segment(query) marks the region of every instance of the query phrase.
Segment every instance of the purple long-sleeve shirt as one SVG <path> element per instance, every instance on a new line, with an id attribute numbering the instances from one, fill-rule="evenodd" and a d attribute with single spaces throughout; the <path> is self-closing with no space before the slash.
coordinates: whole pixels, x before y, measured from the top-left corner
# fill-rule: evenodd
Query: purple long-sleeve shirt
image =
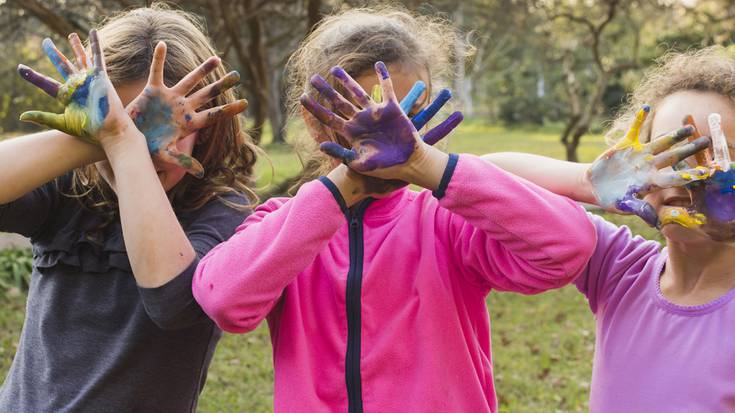
<path id="1" fill-rule="evenodd" d="M 597 320 L 595 353 L 590 402 L 590 411 L 594 413 L 645 412 L 688 413 L 735 412 L 735 289 L 708 304 L 685 307 L 669 302 L 662 294 L 659 287 L 659 278 L 666 263 L 667 253 L 658 243 L 632 236 L 627 226 L 618 227 L 596 216 L 590 216 L 599 235 L 596 249 L 586 269 L 575 283 L 580 291 L 586 295 Z"/>

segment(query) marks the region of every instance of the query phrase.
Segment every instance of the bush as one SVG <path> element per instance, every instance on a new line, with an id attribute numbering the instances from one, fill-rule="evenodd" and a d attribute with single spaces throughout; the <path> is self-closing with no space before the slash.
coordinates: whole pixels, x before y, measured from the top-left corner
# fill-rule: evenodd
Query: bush
<path id="1" fill-rule="evenodd" d="M 8 249 L 0 251 L 0 293 L 5 293 L 11 290 L 14 290 L 26 292 L 28 289 L 33 263 L 32 252 L 28 249 Z"/>

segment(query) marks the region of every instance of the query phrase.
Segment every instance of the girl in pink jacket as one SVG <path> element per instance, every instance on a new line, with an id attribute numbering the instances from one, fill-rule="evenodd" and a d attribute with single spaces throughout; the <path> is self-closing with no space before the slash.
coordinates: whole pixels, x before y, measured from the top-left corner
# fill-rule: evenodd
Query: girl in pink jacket
<path id="1" fill-rule="evenodd" d="M 429 84 L 433 63 L 430 52 L 447 40 L 441 23 L 395 11 L 376 13 L 359 10 L 326 19 L 306 41 L 291 63 L 294 74 L 321 73 L 300 86 L 307 124 L 324 152 L 343 161 L 342 165 L 327 157 L 322 164 L 331 169 L 327 175 L 302 185 L 295 197 L 270 199 L 245 220 L 232 238 L 216 247 L 199 264 L 193 282 L 193 294 L 206 313 L 225 331 L 241 333 L 251 331 L 267 318 L 272 338 L 275 375 L 275 410 L 283 412 L 496 412 L 497 408 L 491 360 L 490 325 L 485 300 L 491 289 L 532 294 L 563 286 L 573 280 L 585 266 L 595 244 L 595 231 L 583 210 L 572 201 L 517 178 L 472 155 L 448 155 L 424 142 L 397 102 L 417 79 Z M 433 142 L 457 123 L 454 116 L 423 136 Z M 419 192 L 408 189 L 407 182 L 426 188 Z M 382 93 L 366 94 L 378 82 Z M 416 106 L 418 110 L 427 102 L 426 93 Z"/>

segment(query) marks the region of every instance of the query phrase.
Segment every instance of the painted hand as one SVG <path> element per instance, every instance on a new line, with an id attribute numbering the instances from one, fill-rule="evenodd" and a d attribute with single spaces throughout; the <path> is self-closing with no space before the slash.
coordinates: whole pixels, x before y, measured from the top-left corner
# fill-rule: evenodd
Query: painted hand
<path id="1" fill-rule="evenodd" d="M 326 108 L 307 95 L 302 96 L 301 103 L 314 117 L 326 127 L 341 135 L 350 142 L 352 148 L 348 149 L 334 142 L 325 142 L 320 145 L 321 150 L 331 156 L 340 160 L 353 170 L 362 174 L 388 179 L 396 178 L 395 168 L 405 164 L 423 144 L 420 136 L 413 124 L 402 110 L 393 90 L 393 86 L 385 64 L 379 62 L 374 66 L 379 77 L 383 100 L 379 103 L 369 97 L 367 93 L 340 67 L 333 68 L 331 73 L 343 86 L 357 106 L 338 93 L 320 76 L 313 76 L 310 83 L 332 103 L 333 108 L 344 118 Z M 427 134 L 434 143 L 447 134 L 462 121 L 462 114 L 457 112 Z"/>
<path id="2" fill-rule="evenodd" d="M 247 108 L 247 100 L 242 100 L 197 112 L 197 110 L 239 82 L 240 78 L 238 72 L 232 71 L 218 81 L 190 94 L 195 87 L 199 83 L 221 63 L 218 57 L 211 57 L 171 88 L 166 87 L 164 83 L 164 69 L 166 53 L 166 45 L 161 41 L 155 49 L 147 84 L 142 93 L 128 105 L 127 109 L 137 128 L 145 135 L 149 149 L 153 157 L 163 161 L 181 166 L 194 176 L 202 177 L 204 172 L 202 165 L 195 159 L 179 151 L 176 146 L 177 141 L 198 130 L 207 127 L 220 119 L 235 116 Z"/>
<path id="3" fill-rule="evenodd" d="M 720 114 L 711 114 L 709 118 L 709 126 L 712 137 L 712 147 L 713 157 L 706 152 L 701 153 L 697 158 L 698 166 L 708 171 L 708 176 L 705 180 L 693 182 L 687 186 L 693 203 L 688 207 L 664 207 L 660 213 L 662 225 L 675 224 L 691 228 L 699 228 L 715 241 L 730 241 L 735 240 L 735 170 L 730 158 L 726 138 L 722 131 Z M 684 121 L 692 125 L 691 117 Z"/>
<path id="4" fill-rule="evenodd" d="M 686 126 L 656 139 L 646 145 L 640 143 L 639 136 L 641 127 L 651 108 L 645 105 L 638 113 L 634 122 L 624 139 L 600 156 L 592 165 L 588 171 L 588 177 L 598 204 L 609 211 L 626 214 L 634 214 L 640 217 L 651 226 L 659 227 L 660 223 L 655 209 L 641 198 L 646 194 L 661 188 L 681 186 L 694 181 L 705 179 L 708 175 L 706 168 L 699 167 L 690 169 L 673 171 L 661 169 L 678 163 L 682 160 L 706 148 L 709 144 L 709 138 L 702 137 L 680 146 L 670 149 L 675 144 L 685 139 L 694 133 L 694 127 Z"/>
<path id="5" fill-rule="evenodd" d="M 50 39 L 46 38 L 42 44 L 44 50 L 64 80 L 63 84 L 43 75 L 24 65 L 18 65 L 18 73 L 25 79 L 59 101 L 64 107 L 64 113 L 59 114 L 37 111 L 24 112 L 19 119 L 32 122 L 62 131 L 91 143 L 100 144 L 100 134 L 118 132 L 126 123 L 110 113 L 110 104 L 120 102 L 105 72 L 104 60 L 96 31 L 92 30 L 89 34 L 93 60 L 89 60 L 77 35 L 73 33 L 68 37 L 76 57 L 76 64 L 72 63 L 58 50 Z"/>

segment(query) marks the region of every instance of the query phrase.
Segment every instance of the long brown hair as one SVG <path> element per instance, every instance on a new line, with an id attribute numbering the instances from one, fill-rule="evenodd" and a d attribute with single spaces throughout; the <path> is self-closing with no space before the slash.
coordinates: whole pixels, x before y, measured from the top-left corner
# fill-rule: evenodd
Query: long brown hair
<path id="1" fill-rule="evenodd" d="M 202 26 L 193 15 L 157 3 L 149 7 L 122 12 L 105 20 L 99 29 L 108 73 L 113 85 L 119 86 L 147 79 L 154 49 L 159 40 L 167 43 L 167 51 L 164 78 L 166 86 L 172 86 L 208 58 L 216 53 Z M 192 154 L 205 168 L 204 176 L 198 179 L 187 174 L 168 194 L 176 212 L 196 210 L 215 197 L 235 209 L 244 210 L 247 206 L 226 201 L 221 196 L 230 193 L 244 194 L 252 203 L 258 199 L 250 188 L 257 149 L 247 134 L 241 130 L 239 117 L 220 120 L 208 127 L 198 131 L 198 138 Z M 85 206 L 106 213 L 111 219 L 117 214 L 117 202 L 115 194 L 93 164 L 74 170 L 72 181 L 72 195 L 78 197 Z M 232 90 L 227 90 L 203 108 L 213 107 L 236 101 L 236 96 Z M 224 67 L 220 66 L 206 77 L 195 89 L 200 88 L 212 83 L 226 74 Z"/>
<path id="2" fill-rule="evenodd" d="M 314 29 L 290 58 L 287 65 L 289 77 L 288 104 L 292 123 L 303 122 L 298 98 L 304 93 L 308 93 L 323 104 L 327 103 L 308 85 L 311 75 L 319 74 L 326 78 L 334 88 L 343 93 L 341 86 L 332 80 L 329 71 L 333 66 L 339 65 L 354 78 L 372 72 L 374 63 L 381 60 L 387 64 L 401 64 L 413 69 L 425 70 L 430 76 L 426 91 L 431 91 L 432 83 L 448 83 L 452 70 L 452 65 L 457 59 L 466 57 L 472 49 L 454 26 L 443 18 L 413 14 L 406 9 L 388 6 L 374 8 L 361 8 L 344 11 L 324 18 Z M 327 172 L 333 167 L 331 159 L 321 154 L 317 148 L 314 138 L 305 133 L 293 140 L 304 167 L 303 175 L 297 186 Z M 322 128 L 317 132 L 321 138 L 335 141 L 345 145 L 341 138 Z"/>

